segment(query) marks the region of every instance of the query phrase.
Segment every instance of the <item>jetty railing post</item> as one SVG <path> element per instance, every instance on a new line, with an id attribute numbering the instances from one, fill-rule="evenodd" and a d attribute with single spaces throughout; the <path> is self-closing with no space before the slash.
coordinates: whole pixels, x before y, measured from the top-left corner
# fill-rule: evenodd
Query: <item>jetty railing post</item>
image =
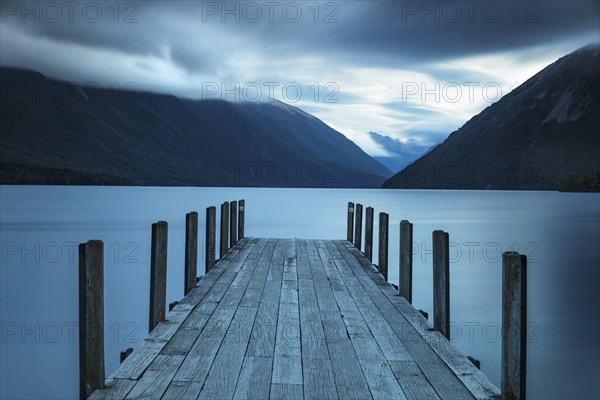
<path id="1" fill-rule="evenodd" d="M 400 223 L 400 255 L 399 278 L 399 295 L 405 298 L 410 303 L 412 303 L 412 287 L 413 265 L 413 254 L 412 250 L 413 234 L 413 224 L 406 220 L 402 220 Z"/>
<path id="2" fill-rule="evenodd" d="M 352 202 L 348 202 L 347 217 L 347 241 L 353 243 L 354 221 L 354 203 Z"/>
<path id="3" fill-rule="evenodd" d="M 441 230 L 437 230 L 432 233 L 433 249 L 433 289 L 434 329 L 441 332 L 447 339 L 450 339 L 450 299 L 449 282 L 450 278 L 449 273 L 449 234 Z"/>
<path id="4" fill-rule="evenodd" d="M 104 387 L 105 382 L 104 349 L 104 252 L 103 241 L 93 240 L 79 246 L 79 360 L 80 382 L 80 399 L 86 399 L 96 389 Z"/>
<path id="5" fill-rule="evenodd" d="M 212 206 L 206 208 L 206 227 L 205 231 L 206 235 L 205 264 L 205 273 L 208 273 L 215 265 L 216 229 L 216 207 Z"/>
<path id="6" fill-rule="evenodd" d="M 220 258 L 223 258 L 227 252 L 229 247 L 228 246 L 229 235 L 228 231 L 229 227 L 229 202 L 224 202 L 221 206 L 221 213 L 220 236 Z"/>
<path id="7" fill-rule="evenodd" d="M 362 238 L 362 207 L 364 207 L 360 204 L 356 204 L 355 221 L 355 230 L 354 241 L 355 247 L 359 250 L 361 250 Z"/>
<path id="8" fill-rule="evenodd" d="M 238 202 L 239 207 L 238 218 L 238 241 L 244 238 L 245 232 L 244 234 L 245 222 L 245 200 L 243 199 Z"/>
<path id="9" fill-rule="evenodd" d="M 230 247 L 233 247 L 237 243 L 238 239 L 237 232 L 238 224 L 237 220 L 238 214 L 238 205 L 237 201 L 232 201 L 230 204 Z"/>
<path id="10" fill-rule="evenodd" d="M 185 269 L 184 290 L 184 294 L 187 295 L 192 288 L 196 286 L 197 280 L 197 266 L 198 244 L 198 212 L 191 212 L 186 215 L 185 253 Z"/>
<path id="11" fill-rule="evenodd" d="M 150 292 L 149 327 L 150 332 L 165 318 L 166 298 L 167 257 L 168 225 L 166 221 L 160 221 L 152 225 L 151 261 L 150 282 Z"/>
<path id="12" fill-rule="evenodd" d="M 386 281 L 388 277 L 388 248 L 389 226 L 389 214 L 380 211 L 379 216 L 379 227 L 378 250 L 378 267 L 379 271 L 383 276 Z"/>
<path id="13" fill-rule="evenodd" d="M 527 324 L 527 257 L 516 252 L 505 252 L 502 259 L 502 348 L 501 371 L 501 394 L 504 399 L 521 400 L 526 398 L 526 346 Z"/>
<path id="14" fill-rule="evenodd" d="M 366 207 L 365 231 L 365 255 L 368 260 L 372 262 L 372 254 L 373 232 L 373 219 L 374 209 L 371 207 Z"/>

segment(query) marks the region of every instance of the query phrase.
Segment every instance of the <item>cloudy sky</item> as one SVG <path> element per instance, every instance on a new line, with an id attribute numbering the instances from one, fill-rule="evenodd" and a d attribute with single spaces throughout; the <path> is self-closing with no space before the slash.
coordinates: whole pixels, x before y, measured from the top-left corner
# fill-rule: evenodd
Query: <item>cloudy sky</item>
<path id="1" fill-rule="evenodd" d="M 366 132 L 373 131 L 410 143 L 429 145 L 439 142 L 473 116 L 556 59 L 582 46 L 599 40 L 599 1 L 342 1 L 334 2 L 234 1 L 224 2 L 176 1 L 18 2 L 2 0 L 1 5 L 0 65 L 35 69 L 49 76 L 78 83 L 130 88 L 174 94 L 182 97 L 254 101 L 268 101 L 269 95 L 312 113 L 356 142 L 371 155 L 385 155 L 385 151 L 372 142 Z"/>

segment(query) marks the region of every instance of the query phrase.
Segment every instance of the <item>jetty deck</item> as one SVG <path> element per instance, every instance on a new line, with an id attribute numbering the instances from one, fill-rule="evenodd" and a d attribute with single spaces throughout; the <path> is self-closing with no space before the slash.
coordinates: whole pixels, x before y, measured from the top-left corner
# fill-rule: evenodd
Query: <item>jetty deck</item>
<path id="1" fill-rule="evenodd" d="M 499 390 L 439 332 L 432 330 L 425 318 L 387 282 L 368 259 L 347 240 L 319 240 L 244 238 L 235 244 L 227 253 L 169 313 L 166 317 L 108 378 L 104 388 L 95 390 L 90 399 L 160 398 L 165 399 L 247 399 L 335 399 L 339 398 L 372 399 L 489 399 L 499 395 Z"/>

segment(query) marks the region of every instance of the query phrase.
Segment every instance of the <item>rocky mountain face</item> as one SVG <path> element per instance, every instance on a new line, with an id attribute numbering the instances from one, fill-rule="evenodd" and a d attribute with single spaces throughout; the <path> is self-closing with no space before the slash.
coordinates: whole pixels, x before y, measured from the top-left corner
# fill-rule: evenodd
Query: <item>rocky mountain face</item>
<path id="1" fill-rule="evenodd" d="M 384 183 L 383 188 L 556 190 L 575 186 L 592 187 L 580 181 L 597 176 L 592 172 L 600 167 L 600 47 L 596 44 L 585 47 L 562 58 L 547 67 L 497 102 L 484 110 L 451 135 L 441 144 Z"/>
<path id="2" fill-rule="evenodd" d="M 379 187 L 392 173 L 344 136 L 315 117 L 296 108 L 277 101 L 261 103 L 237 103 L 180 99 L 174 96 L 104 89 L 93 86 L 81 86 L 48 78 L 36 72 L 7 68 L 0 70 L 1 103 L 0 112 L 0 184 L 47 184 L 150 185 L 313 187 Z"/>

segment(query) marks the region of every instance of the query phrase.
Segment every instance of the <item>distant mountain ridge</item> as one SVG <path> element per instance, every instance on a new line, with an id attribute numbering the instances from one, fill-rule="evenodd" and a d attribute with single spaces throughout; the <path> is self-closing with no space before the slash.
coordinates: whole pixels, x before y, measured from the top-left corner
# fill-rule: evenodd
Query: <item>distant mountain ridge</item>
<path id="1" fill-rule="evenodd" d="M 381 156 L 375 156 L 374 158 L 389 169 L 397 172 L 404 168 L 417 159 L 429 151 L 436 146 L 425 146 L 413 141 L 405 143 L 386 135 L 383 135 L 372 131 L 368 133 L 371 139 L 391 155 L 387 157 Z"/>
<path id="2" fill-rule="evenodd" d="M 0 67 L 1 102 L 0 113 L 1 144 L 0 161 L 0 183 L 9 184 L 32 183 L 47 184 L 123 184 L 173 186 L 354 187 L 379 187 L 392 173 L 344 136 L 313 116 L 297 108 L 277 101 L 261 103 L 237 103 L 180 99 L 174 96 L 140 92 L 130 92 L 81 86 L 48 78 L 37 72 Z"/>
<path id="3" fill-rule="evenodd" d="M 600 49 L 598 44 L 587 46 L 557 60 L 494 104 L 488 107 L 452 134 L 441 144 L 384 183 L 383 188 L 455 189 L 556 190 L 567 187 L 593 187 L 594 183 L 583 183 L 582 179 L 594 180 L 597 175 L 592 172 L 600 167 Z"/>

